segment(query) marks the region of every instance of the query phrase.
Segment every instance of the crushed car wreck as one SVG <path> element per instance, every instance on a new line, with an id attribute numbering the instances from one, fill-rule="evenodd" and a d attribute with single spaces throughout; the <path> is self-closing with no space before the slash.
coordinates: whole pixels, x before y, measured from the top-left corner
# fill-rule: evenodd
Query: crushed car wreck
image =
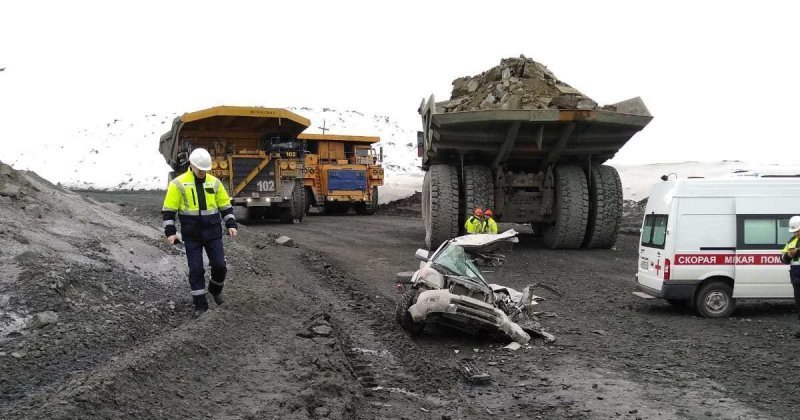
<path id="1" fill-rule="evenodd" d="M 405 292 L 396 308 L 396 318 L 401 327 L 413 335 L 421 334 L 426 324 L 435 323 L 470 333 L 501 333 L 517 343 L 524 344 L 530 340 L 529 331 L 550 339 L 551 335 L 541 332 L 528 310 L 538 297 L 531 294 L 532 285 L 525 287 L 522 292 L 503 286 L 488 283 L 473 260 L 494 266 L 506 259 L 494 251 L 518 242 L 517 232 L 512 229 L 500 234 L 483 234 L 462 236 L 446 241 L 433 253 L 418 248 L 415 256 L 421 261 L 419 270 L 413 273 L 398 273 L 398 283 L 411 284 L 411 289 Z"/>

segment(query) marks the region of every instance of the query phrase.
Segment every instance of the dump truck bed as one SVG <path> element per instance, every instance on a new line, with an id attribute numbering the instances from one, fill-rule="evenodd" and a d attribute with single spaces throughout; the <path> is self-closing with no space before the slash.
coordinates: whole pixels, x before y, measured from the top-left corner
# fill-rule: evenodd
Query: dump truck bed
<path id="1" fill-rule="evenodd" d="M 213 141 L 218 140 L 251 140 L 255 141 L 267 134 L 284 136 L 288 138 L 294 138 L 310 125 L 309 120 L 285 109 L 275 108 L 228 106 L 219 106 L 202 110 L 183 114 L 174 119 L 171 129 L 160 137 L 159 150 L 168 164 L 174 168 L 178 165 L 178 154 L 181 148 L 181 140 L 188 139 Z"/>
<path id="2" fill-rule="evenodd" d="M 422 158 L 424 169 L 444 159 L 452 159 L 453 154 L 459 155 L 467 162 L 492 163 L 496 167 L 499 163 L 522 164 L 529 168 L 532 164 L 583 159 L 590 156 L 593 163 L 602 163 L 611 158 L 632 136 L 643 128 L 653 119 L 640 97 L 635 98 L 600 109 L 584 110 L 547 109 L 537 110 L 487 110 L 441 113 L 437 113 L 435 102 L 432 97 L 420 107 L 424 125 Z"/>

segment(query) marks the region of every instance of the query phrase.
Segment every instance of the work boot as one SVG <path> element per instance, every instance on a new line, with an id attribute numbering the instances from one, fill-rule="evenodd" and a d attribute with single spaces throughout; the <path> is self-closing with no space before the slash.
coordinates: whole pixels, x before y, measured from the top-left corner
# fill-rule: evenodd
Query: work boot
<path id="1" fill-rule="evenodd" d="M 216 294 L 212 294 L 212 297 L 214 301 L 219 307 L 221 305 L 226 301 L 221 290 L 220 292 Z"/>
<path id="2" fill-rule="evenodd" d="M 195 306 L 192 312 L 192 317 L 195 318 L 199 318 L 207 309 L 207 307 L 197 306 Z"/>
<path id="3" fill-rule="evenodd" d="M 198 296 L 193 296 L 193 302 L 194 308 L 192 312 L 192 317 L 196 318 L 200 317 L 208 308 L 208 303 L 205 295 L 200 295 Z"/>

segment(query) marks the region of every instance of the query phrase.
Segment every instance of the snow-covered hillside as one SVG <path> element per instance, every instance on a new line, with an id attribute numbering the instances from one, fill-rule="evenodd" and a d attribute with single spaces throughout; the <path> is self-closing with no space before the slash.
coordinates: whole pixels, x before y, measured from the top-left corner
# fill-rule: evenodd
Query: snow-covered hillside
<path id="1" fill-rule="evenodd" d="M 75 188 L 122 189 L 143 189 L 165 188 L 169 167 L 157 150 L 160 135 L 168 130 L 175 115 L 148 114 L 143 116 L 116 119 L 94 127 L 87 128 L 60 138 L 44 138 L 34 144 L 13 145 L 11 158 L 3 157 L 4 162 L 11 164 L 14 168 L 32 170 L 52 182 Z"/>
<path id="2" fill-rule="evenodd" d="M 304 131 L 308 133 L 322 133 L 323 125 L 328 134 L 339 134 L 377 136 L 381 138 L 381 142 L 374 145 L 375 149 L 383 148 L 384 156 L 383 167 L 391 174 L 421 173 L 420 167 L 420 160 L 417 156 L 416 139 L 419 122 L 415 120 L 410 122 L 400 122 L 386 115 L 360 112 L 355 110 L 338 111 L 330 108 L 315 109 L 306 107 L 288 109 L 311 120 L 311 126 Z"/>
<path id="3" fill-rule="evenodd" d="M 164 189 L 170 169 L 158 151 L 158 142 L 161 135 L 170 129 L 173 120 L 177 114 L 148 114 L 143 116 L 118 119 L 73 133 L 65 138 L 47 138 L 36 144 L 15 144 L 10 156 L 3 156 L 3 160 L 18 169 L 26 169 L 35 171 L 47 179 L 72 188 L 120 189 Z M 327 108 L 316 109 L 304 108 L 289 108 L 312 121 L 306 132 L 319 134 L 323 125 L 330 133 L 379 136 L 382 142 L 375 144 L 376 149 L 383 147 L 384 164 L 387 174 L 387 186 L 380 196 L 382 202 L 414 193 L 412 188 L 408 191 L 406 179 L 412 179 L 411 184 L 421 183 L 421 174 L 416 148 L 416 127 L 409 123 L 402 124 L 385 115 L 355 111 L 339 111 Z"/>
<path id="4" fill-rule="evenodd" d="M 140 117 L 118 119 L 73 133 L 63 138 L 47 138 L 36 144 L 12 144 L 8 149 L 11 154 L 2 156 L 2 160 L 18 169 L 31 169 L 47 179 L 72 188 L 121 189 L 164 189 L 169 168 L 158 151 L 158 142 L 161 135 L 169 129 L 176 114 L 148 114 Z M 409 196 L 421 190 L 423 175 L 416 149 L 417 120 L 401 121 L 385 115 L 352 110 L 340 111 L 328 108 L 316 109 L 304 107 L 289 108 L 312 121 L 306 132 L 319 134 L 323 126 L 331 133 L 380 136 L 381 140 L 374 148 L 383 148 L 386 173 L 385 185 L 380 191 L 381 203 Z M 652 185 L 660 181 L 660 176 L 673 173 L 682 178 L 692 176 L 712 177 L 729 176 L 751 176 L 755 174 L 800 174 L 800 165 L 749 164 L 737 161 L 705 162 L 659 163 L 644 165 L 614 165 L 621 174 L 625 199 L 639 200 L 647 196 Z"/>
<path id="5" fill-rule="evenodd" d="M 624 165 L 614 165 L 619 172 L 622 180 L 624 198 L 637 201 L 647 197 L 653 184 L 661 182 L 661 175 L 676 174 L 670 178 L 706 177 L 706 178 L 766 175 L 789 175 L 800 174 L 800 164 L 789 165 L 785 164 L 757 164 L 738 161 L 723 161 L 719 162 L 696 162 L 658 163 L 632 166 Z"/>

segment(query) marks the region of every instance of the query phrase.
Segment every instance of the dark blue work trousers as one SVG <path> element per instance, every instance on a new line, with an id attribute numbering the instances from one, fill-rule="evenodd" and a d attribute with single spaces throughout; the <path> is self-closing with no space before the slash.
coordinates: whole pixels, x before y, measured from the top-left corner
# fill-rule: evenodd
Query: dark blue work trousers
<path id="1" fill-rule="evenodd" d="M 185 239 L 185 247 L 189 270 L 189 280 L 192 293 L 196 304 L 202 305 L 205 300 L 205 285 L 203 257 L 203 248 L 208 256 L 211 272 L 211 278 L 208 289 L 209 293 L 215 295 L 221 292 L 223 288 L 227 270 L 224 254 L 223 241 L 221 237 L 215 239 L 203 241 L 204 240 Z"/>
<path id="2" fill-rule="evenodd" d="M 794 290 L 794 296 L 796 307 L 798 311 L 798 318 L 800 318 L 800 265 L 790 265 L 790 280 Z"/>

